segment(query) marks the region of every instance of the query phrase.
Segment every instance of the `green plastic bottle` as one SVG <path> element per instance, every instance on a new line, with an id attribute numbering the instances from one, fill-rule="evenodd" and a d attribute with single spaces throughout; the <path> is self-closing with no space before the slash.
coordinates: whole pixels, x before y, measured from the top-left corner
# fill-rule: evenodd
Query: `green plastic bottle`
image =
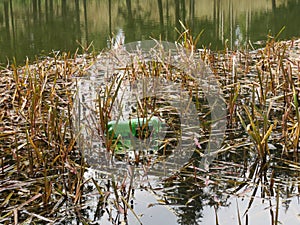
<path id="1" fill-rule="evenodd" d="M 108 133 L 109 137 L 113 137 L 113 142 L 116 146 L 115 150 L 115 154 L 125 154 L 126 151 L 133 149 L 137 146 L 144 146 L 144 149 L 148 147 L 157 152 L 159 143 L 158 136 L 159 132 L 162 131 L 164 124 L 159 117 L 154 116 L 149 118 L 137 118 L 131 119 L 124 121 L 110 121 L 108 124 Z"/>

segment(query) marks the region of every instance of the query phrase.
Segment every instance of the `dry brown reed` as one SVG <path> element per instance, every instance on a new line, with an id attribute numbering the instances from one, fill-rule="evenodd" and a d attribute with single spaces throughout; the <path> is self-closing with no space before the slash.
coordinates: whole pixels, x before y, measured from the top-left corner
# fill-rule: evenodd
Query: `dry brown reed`
<path id="1" fill-rule="evenodd" d="M 84 192 L 84 184 L 91 182 L 97 190 L 99 197 L 99 208 L 105 209 L 109 194 L 114 193 L 114 203 L 119 215 L 133 209 L 128 203 L 131 196 L 132 186 L 126 187 L 124 183 L 110 182 L 103 186 L 93 179 L 89 180 L 84 180 L 83 176 L 86 166 L 76 143 L 77 135 L 73 131 L 72 111 L 73 97 L 76 83 L 72 77 L 84 75 L 95 59 L 89 55 L 72 57 L 66 53 L 59 54 L 54 53 L 52 57 L 38 60 L 31 65 L 28 60 L 24 66 L 11 65 L 1 70 L 0 85 L 0 224 L 18 224 L 25 222 L 58 223 L 68 219 L 64 215 L 69 214 L 69 218 L 78 218 L 81 223 L 88 224 L 88 219 L 83 215 L 81 210 Z M 200 51 L 201 58 L 209 65 L 219 81 L 224 92 L 228 110 L 228 129 L 234 132 L 239 131 L 248 135 L 234 141 L 242 143 L 250 142 L 252 151 L 264 169 L 269 157 L 286 157 L 289 163 L 293 163 L 299 168 L 298 160 L 300 128 L 299 121 L 300 62 L 299 58 L 300 40 L 280 41 L 270 36 L 264 48 L 251 51 L 237 51 L 233 52 L 227 49 L 222 52 L 216 53 L 206 49 Z M 111 98 L 118 90 L 121 81 L 114 90 L 108 86 L 104 90 L 104 98 L 98 100 L 100 123 L 100 129 L 104 138 L 107 131 L 107 124 L 111 108 Z M 201 34 L 194 40 L 187 31 L 181 35 L 185 47 L 193 50 Z M 112 139 L 104 139 L 105 145 L 112 148 Z M 227 150 L 236 148 L 235 144 Z"/>
<path id="2" fill-rule="evenodd" d="M 13 64 L 1 70 L 0 93 L 0 171 L 0 224 L 20 224 L 25 221 L 36 221 L 53 223 L 58 219 L 57 214 L 62 204 L 67 201 L 75 206 L 81 201 L 84 164 L 81 159 L 81 155 L 75 144 L 76 138 L 72 128 L 72 106 L 74 91 L 74 75 L 82 75 L 89 67 L 93 59 L 86 57 L 74 56 L 72 59 L 68 53 L 53 53 L 53 57 L 37 60 L 33 65 L 27 60 L 25 66 L 17 66 Z"/>

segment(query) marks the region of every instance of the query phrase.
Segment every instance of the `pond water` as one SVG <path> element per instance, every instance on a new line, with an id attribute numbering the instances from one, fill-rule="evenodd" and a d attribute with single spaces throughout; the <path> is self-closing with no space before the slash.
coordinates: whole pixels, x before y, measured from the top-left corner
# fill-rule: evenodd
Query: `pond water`
<path id="1" fill-rule="evenodd" d="M 5 65 L 8 59 L 16 58 L 17 62 L 24 62 L 26 57 L 32 59 L 43 54 L 58 50 L 75 52 L 81 44 L 84 48 L 92 43 L 95 49 L 99 50 L 108 46 L 108 40 L 115 34 L 123 32 L 126 43 L 153 38 L 165 40 L 172 42 L 178 38 L 178 34 L 175 30 L 175 26 L 180 30 L 179 19 L 193 30 L 194 36 L 203 31 L 198 47 L 211 45 L 211 49 L 223 49 L 225 42 L 231 49 L 244 44 L 249 40 L 253 42 L 265 40 L 268 33 L 275 34 L 279 32 L 284 25 L 286 27 L 280 38 L 289 39 L 295 36 L 300 36 L 299 24 L 300 18 L 300 5 L 299 0 L 254 0 L 250 1 L 244 0 L 196 0 L 183 1 L 179 0 L 147 0 L 143 1 L 133 0 L 122 1 L 118 0 L 76 0 L 72 1 L 60 0 L 34 0 L 30 1 L 16 0 L 2 0 L 0 4 L 0 29 L 1 33 L 0 44 L 0 62 Z"/>
<path id="2" fill-rule="evenodd" d="M 213 123 L 206 110 L 198 114 L 209 120 L 208 124 L 202 124 L 204 134 L 196 139 L 188 137 L 193 141 L 191 163 L 177 170 L 168 171 L 167 176 L 149 174 L 145 165 L 136 168 L 136 176 L 132 175 L 134 167 L 125 167 L 127 174 L 116 181 L 104 171 L 93 168 L 86 169 L 85 179 L 93 178 L 100 188 L 98 189 L 89 182 L 82 186 L 85 193 L 78 208 L 63 203 L 61 213 L 56 213 L 65 224 L 82 224 L 83 216 L 89 220 L 90 224 L 143 224 L 194 225 L 198 224 L 217 225 L 245 224 L 266 225 L 284 224 L 293 225 L 300 224 L 300 212 L 299 201 L 300 185 L 299 144 L 294 137 L 300 137 L 293 109 L 294 104 L 290 102 L 286 133 L 291 135 L 283 137 L 280 125 L 275 126 L 270 138 L 265 136 L 258 144 L 263 145 L 269 152 L 264 160 L 259 159 L 255 143 L 242 126 L 236 111 L 240 112 L 242 118 L 248 118 L 242 105 L 252 107 L 253 115 L 257 116 L 257 124 L 261 125 L 264 120 L 268 122 L 266 126 L 275 121 L 280 124 L 285 110 L 282 100 L 285 95 L 292 96 L 292 87 L 287 87 L 289 94 L 282 90 L 283 76 L 279 75 L 273 81 L 278 83 L 274 99 L 270 94 L 264 104 L 260 102 L 262 98 L 262 90 L 257 87 L 260 80 L 267 83 L 270 76 L 260 77 L 256 66 L 258 56 L 253 53 L 249 66 L 247 59 L 240 60 L 235 67 L 229 64 L 245 55 L 234 56 L 225 53 L 222 57 L 224 67 L 222 85 L 224 89 L 224 98 L 228 102 L 232 101 L 232 91 L 239 92 L 234 109 L 232 123 L 228 125 L 221 147 L 208 169 L 199 164 L 210 135 L 204 132 Z M 225 44 L 231 49 L 242 48 L 250 41 L 254 44 L 258 41 L 265 40 L 268 32 L 275 35 L 285 26 L 280 38 L 287 39 L 300 36 L 298 21 L 300 21 L 300 2 L 296 0 L 267 1 L 217 0 L 182 1 L 178 0 L 113 1 L 81 0 L 68 1 L 34 0 L 30 1 L 16 0 L 2 0 L 0 4 L 0 28 L 2 34 L 0 40 L 1 64 L 5 65 L 8 59 L 16 58 L 17 62 L 23 63 L 26 57 L 32 59 L 36 56 L 46 55 L 52 51 L 69 51 L 74 54 L 79 47 L 79 54 L 92 43 L 92 48 L 99 50 L 110 47 L 110 38 L 114 39 L 113 44 L 117 45 L 118 39 L 127 43 L 155 38 L 174 42 L 179 37 L 175 27 L 181 30 L 179 19 L 191 27 L 195 36 L 203 30 L 198 47 L 211 45 L 214 50 L 223 49 Z M 101 59 L 88 71 L 90 76 L 78 79 L 80 105 L 77 113 L 81 116 L 78 123 L 86 121 L 91 127 L 98 123 L 97 116 L 87 119 L 90 112 L 97 112 L 97 101 L 101 88 L 112 81 L 112 77 L 105 77 L 106 69 L 100 69 Z M 85 138 L 90 140 L 88 147 L 92 157 L 98 165 L 103 164 L 95 151 L 103 150 L 103 143 L 93 137 L 98 127 L 93 127 L 90 133 L 85 133 Z M 299 60 L 288 68 L 291 72 L 290 79 L 298 80 Z M 270 68 L 280 61 L 275 53 L 269 57 Z M 297 47 L 293 56 L 299 57 L 299 48 Z M 262 118 L 266 110 L 271 119 Z M 73 216 L 76 210 L 81 212 L 80 217 Z M 129 84 L 121 86 L 129 92 Z M 191 97 L 190 103 L 198 102 Z M 259 101 L 254 105 L 252 99 Z M 204 109 L 207 102 L 202 101 Z M 170 158 L 177 156 L 173 153 Z M 181 130 L 191 128 L 187 126 Z M 246 65 L 252 68 L 246 69 Z M 237 84 L 237 78 L 241 83 Z M 253 93 L 249 91 L 253 87 Z"/>
<path id="3" fill-rule="evenodd" d="M 122 51 L 131 49 L 126 46 L 113 50 L 111 57 L 107 57 L 104 53 L 99 57 L 97 62 L 89 71 L 89 76 L 80 79 L 78 83 L 78 104 L 77 113 L 81 117 L 76 120 L 83 133 L 80 143 L 88 143 L 86 148 L 85 155 L 91 167 L 90 172 L 86 174 L 86 178 L 95 177 L 101 186 L 107 186 L 107 174 L 112 174 L 120 186 L 120 191 L 128 200 L 130 207 L 120 204 L 116 210 L 116 198 L 111 188 L 108 204 L 99 206 L 101 202 L 96 189 L 87 194 L 85 202 L 90 207 L 84 212 L 93 222 L 107 225 L 116 223 L 125 224 L 175 224 L 219 224 L 223 225 L 240 224 L 270 225 L 281 224 L 299 224 L 299 172 L 298 153 L 293 157 L 293 149 L 289 150 L 291 156 L 284 156 L 283 151 L 288 146 L 288 142 L 282 140 L 280 126 L 274 130 L 266 147 L 270 153 L 265 160 L 260 160 L 255 153 L 255 146 L 247 136 L 239 121 L 235 120 L 233 127 L 226 127 L 226 136 L 219 127 L 215 132 L 201 133 L 202 123 L 197 142 L 193 142 L 192 150 L 194 154 L 185 156 L 187 161 L 181 163 L 175 162 L 177 169 L 170 166 L 167 159 L 165 164 L 159 168 L 159 173 L 151 163 L 155 165 L 159 164 L 161 159 L 155 155 L 143 166 L 138 159 L 138 167 L 126 162 L 115 161 L 107 157 L 106 150 L 100 142 L 101 138 L 93 121 L 97 121 L 97 93 L 106 85 L 110 86 L 114 81 L 112 77 L 125 75 L 120 71 L 128 65 L 136 65 L 134 69 L 128 66 L 128 71 L 139 71 L 139 66 L 145 64 L 131 63 L 124 58 L 133 59 L 136 53 L 124 56 Z M 119 91 L 116 107 L 114 113 L 110 114 L 113 118 L 128 119 L 133 107 L 131 101 L 141 104 L 143 98 L 130 96 L 139 84 L 137 78 L 137 83 L 124 81 Z M 245 63 L 242 59 L 236 67 L 242 91 L 239 96 L 238 111 L 242 112 L 242 105 L 251 105 L 252 94 L 248 87 L 252 85 L 251 79 L 259 80 L 257 71 L 253 70 L 246 79 L 241 69 Z M 202 165 L 202 160 L 206 157 L 203 153 L 209 144 L 212 149 L 213 143 L 209 138 L 218 139 L 218 133 L 222 135 L 222 143 L 218 147 L 214 160 L 209 163 L 209 169 Z M 159 86 L 157 93 L 162 92 L 161 98 L 165 101 L 179 101 L 178 92 L 173 84 L 168 84 L 163 87 Z M 234 84 L 231 71 L 222 77 L 224 82 L 229 82 L 224 87 L 224 98 L 229 99 Z M 198 115 L 204 116 L 204 122 L 213 120 L 209 126 L 214 127 L 214 123 L 220 123 L 220 119 L 206 117 L 204 112 L 199 109 L 207 106 L 213 112 L 213 104 L 209 105 L 209 101 L 200 101 L 202 106 L 198 109 Z M 282 102 L 273 103 L 267 105 L 274 114 L 269 123 L 279 120 L 282 114 L 277 112 L 282 110 Z M 177 148 L 178 142 L 175 150 L 168 157 L 172 160 L 189 152 L 188 147 Z M 191 133 L 186 132 L 191 130 L 191 126 L 185 127 L 181 126 L 181 138 L 194 139 Z M 291 60 L 299 60 L 299 40 L 294 45 L 296 55 L 290 51 L 289 55 L 297 57 Z M 152 89 L 152 82 L 145 84 L 147 95 Z M 192 88 L 193 96 L 201 96 L 196 87 L 197 92 Z M 255 51 L 246 56 L 257 59 Z M 176 60 L 176 68 L 183 68 L 180 64 L 181 60 Z M 192 67 L 194 60 L 186 63 L 188 68 Z M 158 59 L 163 58 L 163 54 L 154 53 Z M 207 81 L 209 76 L 204 73 L 205 77 L 198 78 Z M 143 42 L 137 42 L 137 45 L 149 46 Z M 209 94 L 205 93 L 203 98 L 208 98 Z M 153 54 L 154 50 L 145 48 Z M 228 63 L 224 57 L 222 63 Z M 174 83 L 181 82 L 176 78 Z M 183 106 L 186 112 L 189 107 Z M 137 88 L 143 93 L 143 88 Z M 195 151 L 195 145 L 200 147 Z M 199 89 L 206 89 L 203 85 Z M 260 105 L 262 111 L 265 106 Z M 186 100 L 190 98 L 185 94 Z M 184 137 L 185 132 L 189 137 Z M 190 160 L 191 164 L 185 164 Z M 295 66 L 293 70 L 299 68 Z"/>

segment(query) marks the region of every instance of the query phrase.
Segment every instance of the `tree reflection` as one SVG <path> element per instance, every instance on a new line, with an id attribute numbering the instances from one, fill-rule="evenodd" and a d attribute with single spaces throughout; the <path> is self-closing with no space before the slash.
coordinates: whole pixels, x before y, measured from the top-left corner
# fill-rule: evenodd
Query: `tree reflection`
<path id="1" fill-rule="evenodd" d="M 10 32 L 9 17 L 10 19 L 9 14 L 9 4 L 7 0 L 6 0 L 3 2 L 4 6 L 4 17 L 5 23 L 6 33 L 9 40 L 10 40 Z"/>
<path id="2" fill-rule="evenodd" d="M 132 14 L 131 0 L 126 0 L 127 12 L 128 12 L 127 17 L 128 15 L 128 20 L 131 21 L 132 21 L 132 17 L 133 19 Z"/>
<path id="3" fill-rule="evenodd" d="M 32 6 L 33 18 L 36 23 L 37 19 L 37 10 L 38 12 L 37 7 L 38 9 L 37 4 L 37 0 L 33 0 L 32 2 Z"/>
<path id="4" fill-rule="evenodd" d="M 192 29 L 194 29 L 195 12 L 195 0 L 190 0 L 190 5 L 189 9 L 190 13 L 189 19 L 189 23 Z"/>
<path id="5" fill-rule="evenodd" d="M 180 18 L 180 0 L 174 0 L 175 4 L 175 26 L 178 28 L 180 28 L 180 22 L 179 24 Z"/>
<path id="6" fill-rule="evenodd" d="M 61 12 L 63 17 L 65 17 L 67 14 L 67 4 L 66 0 L 60 0 L 62 1 L 61 8 Z"/>
<path id="7" fill-rule="evenodd" d="M 159 15 L 159 19 L 160 23 L 159 22 L 160 26 L 160 33 L 161 31 L 162 38 L 164 38 L 163 33 L 164 35 L 163 29 L 164 31 L 164 24 L 163 9 L 162 0 L 157 0 L 158 6 Z"/>
<path id="8" fill-rule="evenodd" d="M 299 172 L 292 171 L 282 163 L 279 157 L 266 162 L 262 162 L 255 157 L 251 157 L 250 151 L 246 149 L 246 154 L 242 147 L 240 150 L 236 149 L 235 152 L 227 152 L 219 156 L 211 166 L 211 170 L 207 172 L 198 169 L 197 164 L 198 159 L 188 167 L 183 168 L 179 173 L 165 180 L 163 194 L 159 195 L 159 198 L 164 200 L 166 204 L 173 208 L 178 216 L 178 222 L 183 225 L 188 224 L 201 224 L 204 217 L 203 210 L 209 208 L 214 209 L 216 218 L 218 217 L 218 211 L 225 209 L 233 216 L 237 210 L 247 225 L 248 215 L 255 218 L 255 215 L 250 214 L 252 207 L 257 207 L 257 204 L 264 204 L 261 209 L 270 219 L 272 225 L 278 224 L 274 222 L 278 216 L 278 209 L 274 209 L 274 205 L 283 199 L 287 200 L 284 207 L 289 208 L 292 196 L 297 194 L 297 185 L 293 185 L 293 182 L 287 181 L 292 177 L 298 180 Z M 237 201 L 244 201 L 245 206 L 242 211 L 232 206 L 232 199 L 235 196 Z M 241 150 L 244 154 L 239 154 Z M 291 184 L 289 188 L 287 184 Z M 269 210 L 264 208 L 269 207 Z"/>
<path id="9" fill-rule="evenodd" d="M 85 27 L 86 43 L 88 45 L 90 40 L 89 39 L 88 21 L 88 16 L 87 5 L 87 1 L 85 0 L 83 0 L 84 10 L 84 18 L 85 24 L 84 28 Z"/>
<path id="10" fill-rule="evenodd" d="M 112 34 L 112 11 L 111 4 L 111 0 L 108 0 L 108 9 L 109 23 L 109 35 L 111 38 Z"/>
<path id="11" fill-rule="evenodd" d="M 276 0 L 272 0 L 272 6 L 273 12 L 276 8 Z"/>
<path id="12" fill-rule="evenodd" d="M 76 26 L 77 24 L 76 28 L 76 32 L 80 35 L 81 30 L 80 29 L 80 6 L 79 2 L 80 4 L 79 0 L 75 0 L 75 6 L 76 22 Z"/>
<path id="13" fill-rule="evenodd" d="M 157 39 L 161 38 L 170 41 L 177 41 L 178 35 L 174 28 L 182 29 L 178 21 L 181 21 L 191 28 L 195 37 L 204 28 L 203 35 L 198 47 L 211 44 L 216 49 L 223 48 L 225 41 L 229 40 L 228 44 L 233 46 L 235 39 L 235 31 L 238 25 L 244 42 L 251 40 L 265 39 L 267 33 L 270 28 L 273 33 L 277 33 L 288 20 L 288 25 L 281 37 L 300 36 L 298 27 L 299 13 L 296 12 L 300 4 L 295 0 L 288 1 L 286 5 L 280 4 L 275 0 L 269 1 L 264 5 L 271 10 L 264 11 L 257 7 L 253 9 L 253 5 L 241 2 L 243 9 L 239 10 L 238 6 L 233 4 L 233 0 L 229 0 L 226 4 L 222 1 L 214 0 L 211 4 L 207 1 L 184 0 L 162 0 L 141 2 L 136 0 L 116 1 L 107 0 L 95 1 L 78 0 L 70 1 L 64 0 L 58 1 L 46 0 L 18 1 L 4 0 L 0 2 L 3 16 L 2 31 L 3 36 L 1 44 L 3 55 L 11 57 L 15 56 L 21 60 L 27 55 L 33 57 L 44 49 L 47 53 L 53 49 L 73 50 L 78 47 L 76 40 L 87 43 L 92 41 L 98 50 L 106 46 L 108 37 L 122 27 L 126 36 L 126 42 L 135 41 L 152 37 Z M 153 12 L 153 6 L 159 10 Z M 18 11 L 18 18 L 13 17 Z M 283 15 L 287 20 L 282 20 Z M 202 8 L 210 10 L 203 11 Z M 10 42 L 16 45 L 7 44 Z"/>
<path id="14" fill-rule="evenodd" d="M 86 0 L 75 0 L 73 3 L 74 7 L 70 7 L 70 4 L 65 0 L 58 2 L 53 2 L 53 0 L 34 0 L 29 2 L 15 3 L 14 8 L 13 7 L 13 0 L 3 0 L 4 23 L 6 37 L 1 40 L 1 48 L 7 49 L 7 51 L 1 51 L 4 53 L 4 57 L 9 56 L 10 58 L 14 57 L 18 60 L 24 61 L 26 55 L 34 57 L 38 54 L 40 54 L 44 49 L 46 53 L 50 53 L 53 49 L 58 50 L 74 51 L 77 47 L 76 39 L 81 42 L 81 28 L 80 11 L 81 7 L 80 2 L 83 2 L 84 13 L 85 17 L 85 28 L 88 28 L 87 5 Z M 14 10 L 20 10 L 20 8 L 24 8 L 23 20 L 15 20 L 14 14 Z M 88 30 L 86 30 L 86 36 L 88 39 Z"/>

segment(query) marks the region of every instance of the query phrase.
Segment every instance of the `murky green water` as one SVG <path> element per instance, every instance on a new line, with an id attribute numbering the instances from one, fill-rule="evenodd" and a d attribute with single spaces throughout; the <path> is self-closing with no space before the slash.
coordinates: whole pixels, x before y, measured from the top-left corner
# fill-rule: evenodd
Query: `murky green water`
<path id="1" fill-rule="evenodd" d="M 300 35 L 299 25 L 300 17 L 300 4 L 298 0 L 257 0 L 253 1 L 241 0 L 201 0 L 197 1 L 193 0 L 186 1 L 174 0 L 151 0 L 141 1 L 129 0 L 125 1 L 99 0 L 76 0 L 72 1 L 60 0 L 34 0 L 30 1 L 14 0 L 2 0 L 0 4 L 0 29 L 1 33 L 0 44 L 0 61 L 4 63 L 9 59 L 16 58 L 18 62 L 23 62 L 26 57 L 33 58 L 42 54 L 46 54 L 54 50 L 70 51 L 74 53 L 80 44 L 85 47 L 92 43 L 97 50 L 107 47 L 109 38 L 123 31 L 126 43 L 139 40 L 153 38 L 171 41 L 177 40 L 178 34 L 174 27 L 180 28 L 179 20 L 189 25 L 196 34 L 204 30 L 199 46 L 211 44 L 212 49 L 218 49 L 223 48 L 225 41 L 231 49 L 244 44 L 249 40 L 254 42 L 265 39 L 268 32 L 276 34 L 283 26 L 287 26 L 280 38 L 287 39 Z"/>

